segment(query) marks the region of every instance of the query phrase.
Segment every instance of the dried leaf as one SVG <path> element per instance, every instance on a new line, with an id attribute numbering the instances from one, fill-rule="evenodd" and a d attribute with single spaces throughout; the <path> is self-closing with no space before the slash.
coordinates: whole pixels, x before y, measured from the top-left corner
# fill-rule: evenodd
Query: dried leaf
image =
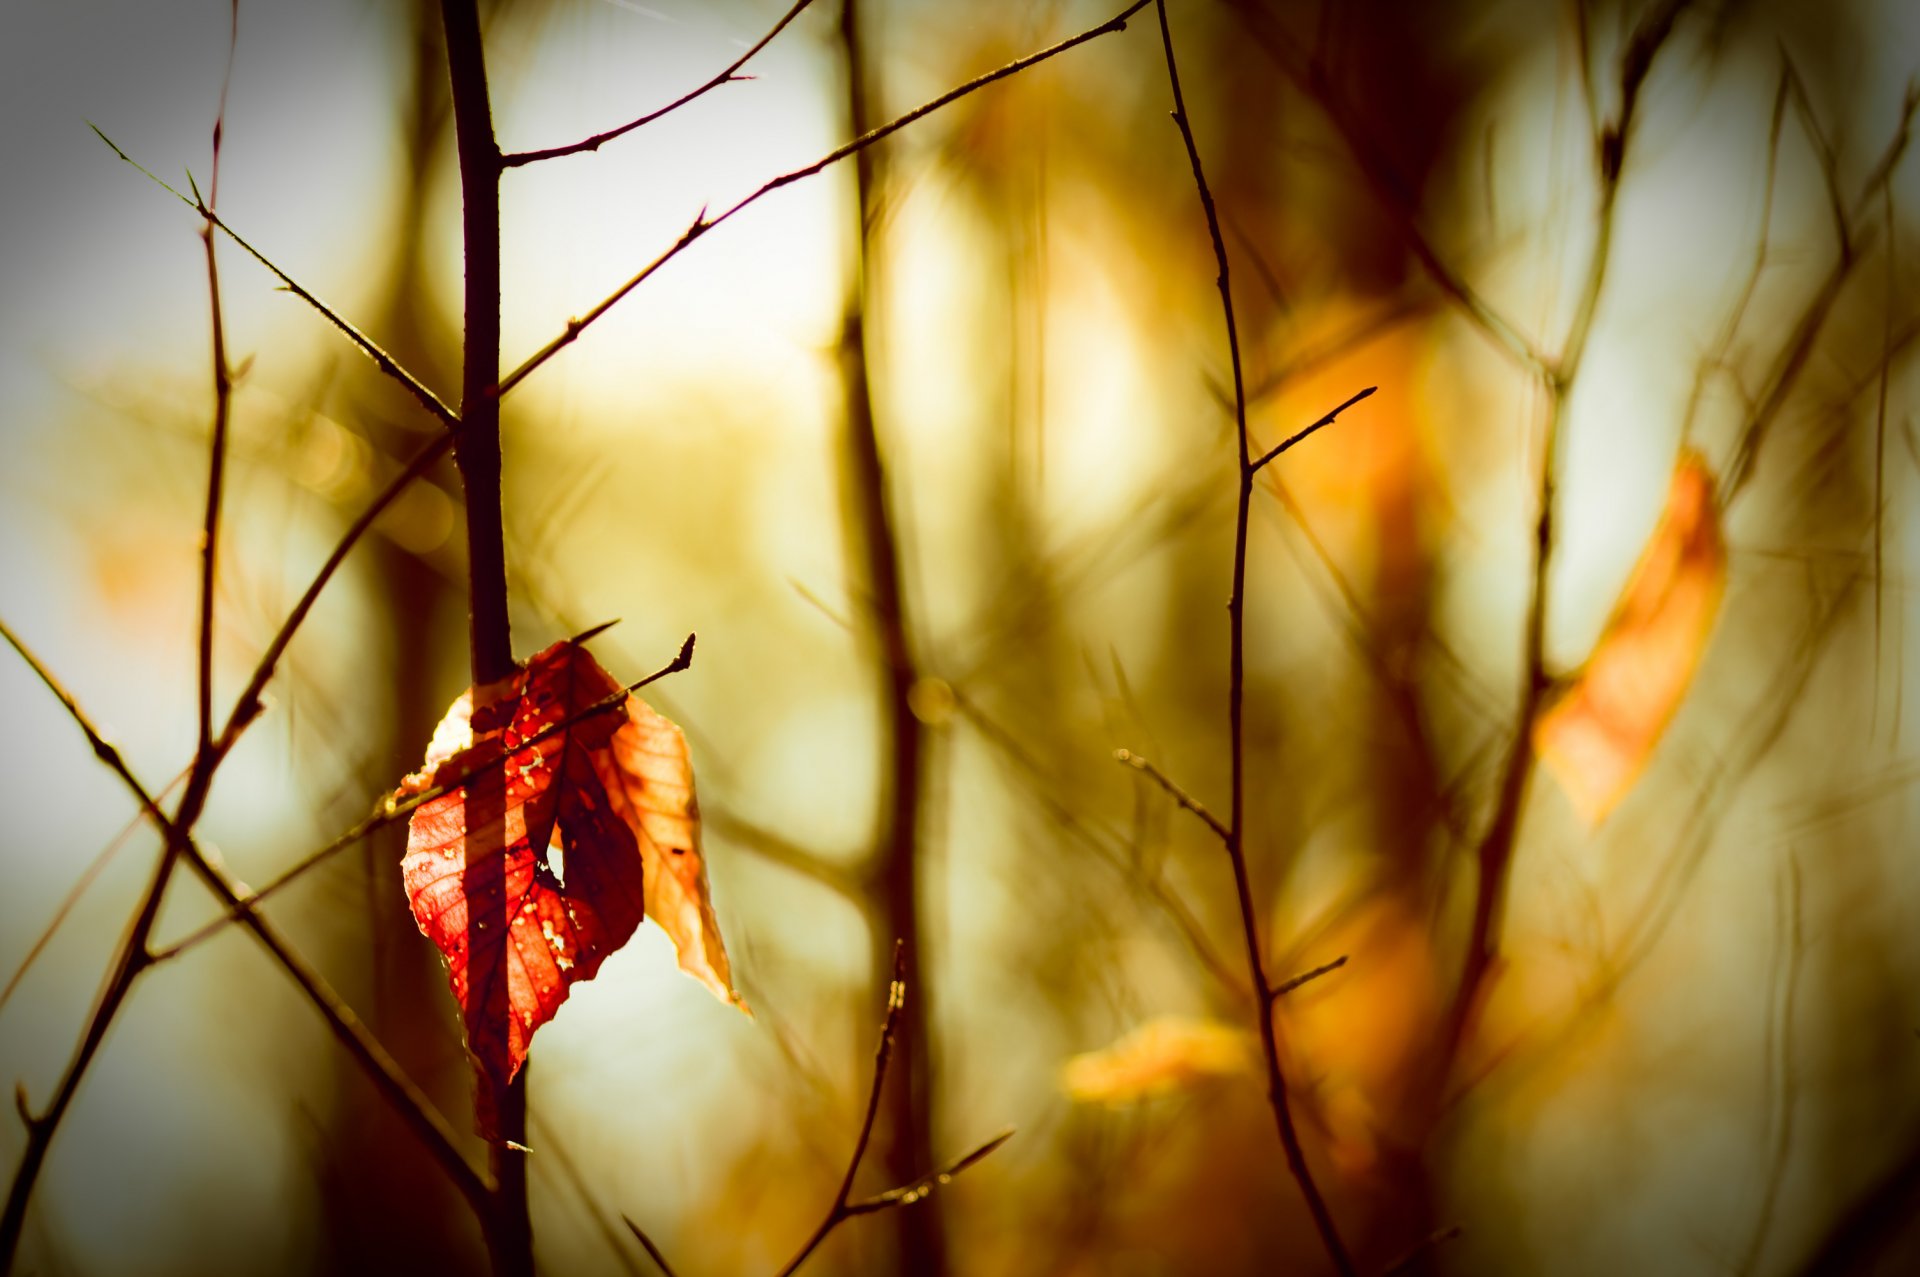
<path id="1" fill-rule="evenodd" d="M 1062 1084 L 1069 1096 L 1078 1101 L 1123 1105 L 1192 1086 L 1207 1078 L 1232 1075 L 1249 1069 L 1250 1055 L 1244 1033 L 1214 1021 L 1166 1015 L 1142 1024 L 1104 1049 L 1072 1057 L 1062 1069 Z"/>
<path id="2" fill-rule="evenodd" d="M 510 678 L 461 695 L 433 735 L 422 771 L 405 779 L 396 799 L 457 785 L 414 810 L 402 875 L 417 923 L 447 959 L 451 989 L 464 1014 L 469 1049 L 488 1081 L 503 1088 L 520 1069 L 535 1031 L 553 1017 L 574 983 L 592 978 L 606 957 L 626 943 L 645 913 L 652 913 L 679 949 L 681 965 L 724 1000 L 743 1006 L 732 989 L 725 950 L 708 899 L 690 757 L 680 729 L 623 689 L 581 646 L 565 641 L 544 650 Z"/>
<path id="3" fill-rule="evenodd" d="M 1535 747 L 1584 821 L 1597 826 L 1635 784 L 1685 694 L 1714 625 L 1724 589 L 1726 558 L 1712 476 L 1701 457 L 1686 451 L 1675 470 L 1665 511 L 1584 668 L 1535 720 Z"/>

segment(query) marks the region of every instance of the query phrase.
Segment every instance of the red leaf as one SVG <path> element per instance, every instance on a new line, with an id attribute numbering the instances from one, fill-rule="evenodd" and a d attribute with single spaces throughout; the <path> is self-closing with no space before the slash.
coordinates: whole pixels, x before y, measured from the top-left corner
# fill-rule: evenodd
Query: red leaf
<path id="1" fill-rule="evenodd" d="M 681 964 L 727 1001 L 738 1002 L 707 895 L 690 758 L 680 729 L 623 689 L 584 649 L 569 640 L 542 651 L 512 677 L 461 696 L 437 729 L 422 770 L 403 782 L 397 798 L 457 785 L 418 807 L 412 817 L 402 876 L 416 921 L 447 959 L 451 988 L 464 1013 L 469 1050 L 493 1086 L 505 1087 L 524 1063 L 533 1033 L 554 1016 L 575 982 L 593 978 L 603 961 L 633 935 L 649 898 L 681 953 Z"/>

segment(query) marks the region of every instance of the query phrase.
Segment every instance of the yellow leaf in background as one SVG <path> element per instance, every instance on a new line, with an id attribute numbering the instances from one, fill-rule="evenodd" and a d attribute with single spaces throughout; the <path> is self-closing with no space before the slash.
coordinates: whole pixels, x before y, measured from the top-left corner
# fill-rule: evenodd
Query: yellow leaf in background
<path id="1" fill-rule="evenodd" d="M 1250 1054 L 1244 1033 L 1216 1022 L 1167 1015 L 1142 1024 L 1104 1049 L 1075 1056 L 1062 1069 L 1062 1085 L 1069 1096 L 1078 1101 L 1122 1105 L 1191 1086 L 1207 1078 L 1237 1074 L 1250 1068 Z"/>
<path id="2" fill-rule="evenodd" d="M 1536 719 L 1535 748 L 1583 820 L 1596 827 L 1633 786 L 1685 694 L 1714 625 L 1724 589 L 1726 557 L 1711 474 L 1699 455 L 1683 451 L 1673 477 L 1665 511 L 1584 668 Z"/>

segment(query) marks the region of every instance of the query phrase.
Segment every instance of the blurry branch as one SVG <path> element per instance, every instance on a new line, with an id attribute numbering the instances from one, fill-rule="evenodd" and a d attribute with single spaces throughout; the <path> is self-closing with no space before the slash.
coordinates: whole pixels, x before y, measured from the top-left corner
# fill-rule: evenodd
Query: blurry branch
<path id="1" fill-rule="evenodd" d="M 769 31 L 722 71 L 701 85 L 662 107 L 620 126 L 571 144 L 533 151 L 506 153 L 501 156 L 501 168 L 508 169 L 536 162 L 596 150 L 602 145 L 640 128 L 690 103 L 709 92 L 728 83 L 753 78 L 738 74 L 741 68 L 782 32 L 813 0 L 797 0 Z"/>
<path id="2" fill-rule="evenodd" d="M 1125 748 L 1114 750 L 1114 760 L 1144 774 L 1170 796 L 1176 804 L 1198 818 L 1224 843 L 1231 844 L 1233 833 L 1187 791 L 1147 759 Z"/>
<path id="3" fill-rule="evenodd" d="M 1885 525 L 1887 506 L 1885 483 L 1889 384 L 1894 360 L 1894 311 L 1898 286 L 1897 233 L 1891 184 L 1882 187 L 1882 201 L 1887 239 L 1882 307 L 1882 341 L 1875 416 L 1874 448 L 1873 607 L 1874 646 L 1873 683 L 1876 711 L 1880 700 L 1882 655 L 1884 643 Z M 1904 688 L 1898 686 L 1894 698 L 1892 738 L 1897 750 L 1900 742 Z M 1904 664 L 1899 667 L 1903 681 Z"/>
<path id="4" fill-rule="evenodd" d="M 1124 520 L 1117 529 L 1100 528 L 1089 531 L 1077 545 L 1060 552 L 1059 561 L 1077 560 L 1053 573 L 1049 588 L 1029 575 L 1024 591 L 996 596 L 992 613 L 971 625 L 973 648 L 954 664 L 958 672 L 949 680 L 957 684 L 988 672 L 1021 637 L 1025 623 L 1044 592 L 1056 600 L 1068 599 L 1107 580 L 1145 556 L 1160 551 L 1201 522 L 1222 501 L 1219 486 L 1204 479 L 1178 492 L 1154 495 L 1147 508 Z"/>
<path id="5" fill-rule="evenodd" d="M 905 997 L 905 947 L 896 943 L 887 1007 L 874 1057 L 872 1082 L 861 1127 L 837 1194 L 827 1214 L 796 1255 L 780 1270 L 779 1277 L 791 1277 L 835 1228 L 848 1219 L 892 1208 L 913 1205 L 1004 1144 L 1015 1133 L 1008 1129 L 951 1162 L 911 1182 L 858 1201 L 850 1200 L 854 1179 L 872 1137 Z"/>
<path id="6" fill-rule="evenodd" d="M 1276 474 L 1266 475 L 1267 486 L 1324 573 L 1335 597 L 1329 598 L 1325 588 L 1315 589 L 1324 607 L 1383 686 L 1396 693 L 1392 698 L 1411 733 L 1421 731 L 1415 703 L 1400 693 L 1408 683 L 1409 671 L 1399 666 L 1374 638 L 1379 629 L 1375 618 L 1309 518 L 1302 504 Z M 1430 629 L 1423 635 L 1423 647 L 1436 657 L 1443 673 L 1465 701 L 1485 713 L 1495 698 L 1443 636 Z M 1289 539 L 1288 544 L 1298 558 L 1299 552 Z"/>
<path id="7" fill-rule="evenodd" d="M 1394 1277 L 1398 1274 L 1413 1271 L 1425 1262 L 1428 1253 L 1439 1246 L 1460 1236 L 1462 1231 L 1460 1225 L 1450 1225 L 1434 1231 L 1389 1264 L 1382 1271 L 1382 1277 Z"/>
<path id="8" fill-rule="evenodd" d="M 1753 1226 L 1735 1274 L 1745 1277 L 1756 1270 L 1775 1220 L 1776 1205 L 1790 1157 L 1799 1092 L 1794 1066 L 1794 1032 L 1796 1000 L 1804 952 L 1802 917 L 1802 883 L 1797 854 L 1790 848 L 1775 891 L 1775 933 L 1774 978 L 1768 1010 L 1762 1062 L 1762 1089 L 1768 1099 L 1763 1137 L 1771 1144 L 1760 1199 L 1755 1209 Z"/>
<path id="9" fill-rule="evenodd" d="M 1916 110 L 1920 108 L 1920 85 L 1910 84 L 1904 97 L 1896 131 L 1858 192 L 1851 215 L 1843 224 L 1840 252 L 1831 270 L 1808 303 L 1774 361 L 1758 403 L 1744 423 L 1721 486 L 1720 499 L 1723 507 L 1732 505 L 1750 479 L 1769 429 L 1779 416 L 1824 327 L 1825 322 L 1859 258 L 1859 249 L 1873 228 L 1865 224 L 1904 155 L 1911 138 L 1911 126 Z"/>
<path id="10" fill-rule="evenodd" d="M 1783 49 L 1781 69 L 1771 111 L 1762 190 L 1761 220 L 1756 237 L 1752 263 L 1742 286 L 1726 317 L 1713 352 L 1700 360 L 1683 419 L 1681 437 L 1683 443 L 1689 441 L 1711 375 L 1717 371 L 1731 372 L 1731 352 L 1770 257 L 1772 225 L 1776 200 L 1779 154 L 1794 71 Z"/>
<path id="11" fill-rule="evenodd" d="M 1121 875 L 1123 879 L 1142 888 L 1170 922 L 1203 967 L 1234 999 L 1251 1005 L 1252 997 L 1246 984 L 1214 948 L 1206 930 L 1192 910 L 1158 873 L 1141 874 L 1123 853 L 1105 841 L 1053 793 L 1051 781 L 1038 762 L 1013 733 L 992 718 L 957 686 L 954 690 L 957 710 L 995 747 L 1010 761 L 1050 818 Z"/>
<path id="12" fill-rule="evenodd" d="M 195 197 L 184 194 L 133 159 L 96 126 L 89 124 L 96 135 L 122 160 L 194 210 L 209 223 L 217 228 L 280 280 L 285 289 L 304 301 L 371 358 L 381 371 L 404 387 L 428 412 L 450 430 L 458 430 L 459 418 L 437 395 L 373 340 L 290 276 Z"/>
<path id="13" fill-rule="evenodd" d="M 1914 1142 L 1905 1156 L 1883 1171 L 1836 1220 L 1798 1271 L 1801 1277 L 1852 1277 L 1877 1271 L 1892 1271 L 1873 1263 L 1886 1248 L 1911 1230 L 1920 1198 L 1920 1142 Z"/>
<path id="14" fill-rule="evenodd" d="M 717 216 L 708 217 L 704 209 L 671 246 L 582 316 L 570 319 L 561 333 L 519 365 L 497 384 L 495 395 L 505 395 L 551 357 L 578 339 L 581 333 L 660 268 L 710 230 L 773 191 L 812 176 L 968 94 L 1103 35 L 1124 30 L 1126 21 L 1146 6 L 1149 0 L 1137 0 L 1108 21 L 974 78 L 896 118 L 866 132 L 810 164 L 774 177 Z"/>
<path id="15" fill-rule="evenodd" d="M 900 1012 L 898 1078 L 888 1096 L 879 1160 L 888 1179 L 902 1180 L 917 1173 L 932 1156 L 936 1074 L 930 1006 L 936 993 L 924 957 L 920 866 L 925 805 L 933 780 L 928 730 L 913 704 L 921 676 L 918 632 L 895 477 L 875 402 L 869 326 L 882 322 L 888 263 L 879 217 L 885 185 L 881 151 L 863 150 L 854 157 L 852 248 L 837 358 L 844 424 L 844 474 L 850 580 L 863 580 L 871 598 L 871 639 L 877 652 L 879 718 L 874 842 L 864 869 L 869 890 L 861 903 L 872 947 L 871 968 L 876 979 L 886 968 L 886 942 L 893 937 L 895 964 L 911 953 L 919 996 Z M 866 52 L 861 10 L 855 0 L 840 0 L 839 28 L 848 129 L 858 137 L 871 133 L 871 84 L 876 76 Z M 895 1263 L 920 1277 L 943 1277 L 947 1270 L 943 1202 L 898 1218 Z"/>
<path id="16" fill-rule="evenodd" d="M 718 836 L 729 840 L 761 859 L 805 876 L 851 900 L 859 898 L 867 888 L 866 875 L 841 867 L 822 855 L 771 829 L 722 809 L 709 809 L 702 813 L 705 826 Z"/>
<path id="17" fill-rule="evenodd" d="M 1536 762 L 1532 734 L 1534 721 L 1553 684 L 1544 653 L 1550 601 L 1550 571 L 1555 542 L 1556 487 L 1562 425 L 1573 384 L 1583 360 L 1610 263 L 1618 193 L 1640 91 L 1659 51 L 1689 0 L 1660 0 L 1638 22 L 1620 59 L 1620 104 L 1613 120 L 1603 123 L 1595 140 L 1598 184 L 1595 241 L 1565 341 L 1548 370 L 1536 492 L 1532 567 L 1523 627 L 1523 678 L 1512 734 L 1496 789 L 1495 807 L 1477 850 L 1477 876 L 1471 929 L 1446 1021 L 1439 1070 L 1445 1072 L 1457 1052 L 1485 980 L 1497 956 L 1508 875 Z"/>
<path id="18" fill-rule="evenodd" d="M 1213 248 L 1233 380 L 1238 479 L 1231 591 L 1229 601 L 1229 745 L 1231 752 L 1231 804 L 1226 849 L 1231 862 L 1254 993 L 1254 1007 L 1266 1066 L 1268 1095 L 1289 1169 L 1298 1185 L 1323 1244 L 1338 1273 L 1350 1277 L 1356 1270 L 1309 1168 L 1291 1111 L 1270 1009 L 1272 1003 L 1245 853 L 1245 762 L 1243 742 L 1245 582 L 1250 510 L 1258 468 L 1290 445 L 1284 444 L 1256 462 L 1250 453 L 1245 386 L 1230 279 L 1229 261 L 1217 212 L 1186 111 L 1164 0 L 1155 0 L 1173 107 L 1173 118 L 1183 141 Z M 1337 416 L 1338 409 L 1295 439 L 1311 433 Z"/>
<path id="19" fill-rule="evenodd" d="M 1342 100 L 1332 82 L 1321 50 L 1305 57 L 1288 40 L 1269 11 L 1255 0 L 1226 0 L 1297 88 L 1318 104 L 1344 140 L 1361 173 L 1394 221 L 1405 243 L 1430 279 L 1470 320 L 1534 376 L 1544 381 L 1551 377 L 1550 362 L 1516 326 L 1486 300 L 1439 253 L 1420 226 L 1415 198 L 1378 146 L 1368 136 L 1357 114 Z"/>
<path id="20" fill-rule="evenodd" d="M 1836 246 L 1842 261 L 1850 261 L 1853 256 L 1853 234 L 1841 185 L 1837 156 L 1814 111 L 1803 80 L 1784 45 L 1781 49 L 1781 87 L 1801 122 L 1803 130 L 1812 144 L 1820 167 L 1836 238 Z"/>
<path id="21" fill-rule="evenodd" d="M 622 1220 L 631 1233 L 653 1261 L 665 1277 L 676 1277 L 675 1271 L 659 1248 L 641 1228 L 629 1217 L 623 1215 Z"/>
<path id="22" fill-rule="evenodd" d="M 1721 817 L 1784 734 L 1798 708 L 1807 702 L 1803 693 L 1860 583 L 1854 579 L 1817 607 L 1790 652 L 1754 686 L 1762 690 L 1726 736 L 1735 752 L 1717 759 L 1708 773 L 1695 783 L 1695 795 L 1641 904 L 1595 977 L 1586 984 L 1584 996 L 1557 1027 L 1532 1034 L 1524 1059 L 1509 1053 L 1497 1057 L 1476 1077 L 1458 1079 L 1453 1090 L 1456 1097 L 1477 1088 L 1496 1072 L 1503 1074 L 1509 1087 L 1568 1047 L 1598 1009 L 1606 1007 L 1662 940 L 1723 822 Z"/>
<path id="23" fill-rule="evenodd" d="M 213 937 L 235 922 L 244 922 L 269 897 L 328 860 L 380 830 L 409 816 L 415 809 L 454 792 L 499 765 L 498 760 L 480 763 L 463 773 L 400 801 L 389 795 L 373 813 L 328 842 L 300 857 L 295 863 L 254 892 L 241 891 L 225 916 L 214 919 L 170 946 L 153 953 L 153 962 L 171 959 Z M 673 661 L 660 669 L 605 696 L 526 738 L 513 752 L 527 751 L 595 716 L 623 708 L 628 696 L 653 682 L 691 667 L 695 636 L 690 634 Z M 580 642 L 594 635 L 589 630 L 571 641 Z"/>

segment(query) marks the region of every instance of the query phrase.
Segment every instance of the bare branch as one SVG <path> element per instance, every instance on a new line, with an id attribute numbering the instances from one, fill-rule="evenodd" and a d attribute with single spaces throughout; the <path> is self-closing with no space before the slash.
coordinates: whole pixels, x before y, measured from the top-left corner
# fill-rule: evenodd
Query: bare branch
<path id="1" fill-rule="evenodd" d="M 852 140 L 810 164 L 775 177 L 716 216 L 708 217 L 704 207 L 674 244 L 582 316 L 569 320 L 562 333 L 528 358 L 499 382 L 494 393 L 504 396 L 550 358 L 579 338 L 580 334 L 649 277 L 706 232 L 772 192 L 812 176 L 971 93 L 1103 35 L 1124 30 L 1127 20 L 1146 6 L 1149 0 L 1137 0 L 1106 22 L 977 77 Z"/>
<path id="2" fill-rule="evenodd" d="M 279 279 L 286 290 L 303 300 L 365 353 L 385 374 L 399 383 L 432 415 L 450 430 L 458 430 L 459 418 L 432 390 L 369 337 L 284 271 L 199 200 L 176 189 L 130 156 L 95 125 L 88 125 L 119 158 L 198 213 Z"/>
<path id="3" fill-rule="evenodd" d="M 1373 385 L 1358 392 L 1313 423 L 1269 450 L 1251 463 L 1249 469 L 1255 473 L 1313 434 L 1332 423 L 1348 408 L 1374 394 L 1379 387 Z"/>
<path id="4" fill-rule="evenodd" d="M 1223 843 L 1231 843 L 1233 833 L 1187 791 L 1147 759 L 1125 748 L 1114 750 L 1114 760 L 1146 775 L 1171 797 L 1177 805 L 1199 818 Z"/>
<path id="5" fill-rule="evenodd" d="M 1293 992 L 1304 985 L 1343 968 L 1349 961 L 1349 955 L 1342 955 L 1332 961 L 1301 973 L 1282 982 L 1271 990 L 1270 998 L 1275 1001 Z"/>
<path id="6" fill-rule="evenodd" d="M 765 35 L 722 71 L 701 85 L 669 103 L 630 122 L 571 144 L 538 150 L 503 154 L 499 160 L 503 169 L 590 151 L 665 116 L 724 84 L 752 78 L 738 74 L 741 68 L 784 30 L 813 0 L 798 0 Z"/>
<path id="7" fill-rule="evenodd" d="M 1250 454 L 1245 387 L 1231 287 L 1229 260 L 1216 209 L 1185 106 L 1164 0 L 1155 1 L 1173 105 L 1173 118 L 1183 141 L 1214 252 L 1233 382 L 1238 471 L 1238 483 L 1231 591 L 1229 599 L 1229 742 L 1231 753 L 1231 809 L 1225 844 L 1233 873 L 1266 1071 L 1268 1096 L 1289 1170 L 1298 1185 L 1327 1254 L 1342 1277 L 1351 1277 L 1357 1271 L 1309 1168 L 1291 1110 L 1270 1008 L 1271 1002 L 1245 852 L 1244 659 L 1245 585 L 1250 507 L 1258 468 L 1288 444 L 1256 463 Z"/>
<path id="8" fill-rule="evenodd" d="M 1014 1133 L 1009 1129 L 949 1164 L 910 1183 L 857 1202 L 849 1201 L 856 1173 L 871 1140 L 906 993 L 904 946 L 896 941 L 887 1007 L 875 1053 L 872 1080 L 862 1123 L 833 1205 L 796 1255 L 780 1270 L 779 1277 L 789 1277 L 811 1256 L 825 1238 L 844 1220 L 890 1208 L 912 1205 L 1005 1143 Z"/>

